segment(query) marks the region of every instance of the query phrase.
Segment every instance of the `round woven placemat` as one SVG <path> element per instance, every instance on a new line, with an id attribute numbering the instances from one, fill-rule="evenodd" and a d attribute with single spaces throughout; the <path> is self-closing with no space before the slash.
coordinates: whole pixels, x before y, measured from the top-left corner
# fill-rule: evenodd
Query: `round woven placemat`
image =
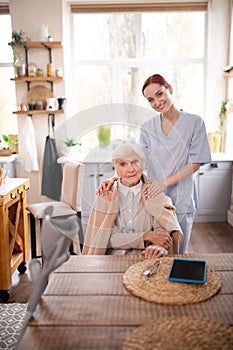
<path id="1" fill-rule="evenodd" d="M 233 327 L 225 324 L 219 323 L 209 319 L 200 318 L 178 317 L 172 317 L 168 318 L 161 318 L 155 321 L 151 321 L 135 329 L 126 339 L 123 344 L 122 350 L 172 350 L 176 349 L 195 350 L 213 350 L 229 350 L 233 348 Z"/>
<path id="2" fill-rule="evenodd" d="M 207 276 L 205 284 L 197 284 L 174 282 L 168 281 L 168 275 L 172 259 L 171 257 L 165 257 L 160 259 L 161 265 L 159 273 L 150 277 L 143 276 L 143 271 L 147 269 L 155 260 L 145 260 L 130 266 L 124 274 L 123 277 L 123 283 L 129 292 L 148 301 L 165 304 L 181 305 L 197 303 L 209 299 L 219 291 L 221 287 L 221 278 L 211 268 L 207 266 Z"/>

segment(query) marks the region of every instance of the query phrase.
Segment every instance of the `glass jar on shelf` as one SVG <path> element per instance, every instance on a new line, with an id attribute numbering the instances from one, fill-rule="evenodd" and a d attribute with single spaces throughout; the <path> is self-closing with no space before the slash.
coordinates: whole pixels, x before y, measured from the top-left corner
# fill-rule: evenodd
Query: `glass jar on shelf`
<path id="1" fill-rule="evenodd" d="M 55 67 L 53 63 L 49 63 L 47 66 L 47 76 L 50 77 L 54 77 L 55 75 Z"/>
<path id="2" fill-rule="evenodd" d="M 17 78 L 21 78 L 26 76 L 26 65 L 24 60 L 23 57 L 18 57 L 15 62 L 15 77 Z"/>
<path id="3" fill-rule="evenodd" d="M 41 68 L 37 68 L 36 72 L 36 76 L 41 77 L 44 75 L 43 69 Z"/>
<path id="4" fill-rule="evenodd" d="M 32 62 L 31 61 L 28 65 L 28 76 L 31 77 L 35 77 L 36 75 L 36 64 Z"/>

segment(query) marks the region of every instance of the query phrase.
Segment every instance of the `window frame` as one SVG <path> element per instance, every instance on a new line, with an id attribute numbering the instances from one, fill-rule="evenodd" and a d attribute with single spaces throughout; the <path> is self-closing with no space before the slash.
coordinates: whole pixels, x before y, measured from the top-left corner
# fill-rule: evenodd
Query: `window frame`
<path id="1" fill-rule="evenodd" d="M 4 117 L 2 113 L 2 116 L 0 118 L 1 125 L 0 130 L 0 134 L 2 133 L 6 134 L 7 133 L 11 134 L 15 133 L 18 134 L 18 123 L 17 119 L 13 114 L 12 112 L 13 106 L 17 105 L 16 104 L 16 99 L 15 86 L 12 85 L 12 91 L 10 92 L 14 91 L 14 94 L 10 93 L 11 94 L 7 95 L 11 97 L 11 101 L 6 102 L 1 105 L 1 112 L 3 109 L 4 113 Z M 10 12 L 8 4 L 0 4 L 0 16 L 5 15 L 9 15 L 11 20 Z M 12 61 L 2 62 L 0 62 L 0 69 L 8 68 L 12 68 L 12 74 L 13 72 L 13 59 L 12 57 Z M 12 76 L 13 75 L 9 76 L 9 84 L 11 84 L 10 80 Z M 4 122 L 5 119 L 8 122 Z"/>
<path id="2" fill-rule="evenodd" d="M 183 11 L 207 11 L 208 7 L 208 1 L 207 0 L 201 1 L 195 2 L 197 1 L 189 2 L 185 1 L 165 2 L 164 3 L 158 2 L 151 2 L 135 3 L 130 2 L 120 3 L 111 3 L 107 2 L 103 3 L 79 3 L 81 4 L 74 3 L 70 5 L 71 13 L 85 13 L 108 12 L 149 12 L 149 11 L 153 12 L 158 11 L 156 12 Z"/>

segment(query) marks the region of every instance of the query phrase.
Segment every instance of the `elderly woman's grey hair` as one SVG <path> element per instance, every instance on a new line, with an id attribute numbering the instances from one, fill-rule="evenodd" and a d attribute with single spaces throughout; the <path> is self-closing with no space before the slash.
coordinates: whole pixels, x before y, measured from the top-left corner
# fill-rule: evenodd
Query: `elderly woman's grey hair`
<path id="1" fill-rule="evenodd" d="M 145 155 L 141 147 L 137 144 L 131 144 L 127 143 L 119 146 L 114 150 L 112 157 L 112 163 L 115 168 L 115 163 L 121 159 L 129 157 L 133 155 L 137 157 L 142 170 L 144 170 L 146 164 L 146 160 Z"/>

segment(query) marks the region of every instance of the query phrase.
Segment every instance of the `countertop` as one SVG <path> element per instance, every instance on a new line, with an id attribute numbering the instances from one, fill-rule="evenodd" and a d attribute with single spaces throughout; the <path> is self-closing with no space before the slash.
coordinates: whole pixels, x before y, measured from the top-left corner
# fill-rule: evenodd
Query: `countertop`
<path id="1" fill-rule="evenodd" d="M 212 160 L 213 161 L 228 161 L 232 162 L 233 160 L 233 151 L 232 154 L 228 153 L 213 153 L 211 154 Z"/>
<path id="2" fill-rule="evenodd" d="M 0 156 L 0 164 L 3 164 L 10 163 L 16 160 L 18 156 L 18 154 L 13 154 L 9 156 Z"/>
<path id="3" fill-rule="evenodd" d="M 63 163 L 66 161 L 72 161 L 86 163 L 111 163 L 112 154 L 112 150 L 110 149 L 104 149 L 97 148 L 88 154 L 88 155 L 81 152 L 72 152 L 67 155 L 64 155 L 58 158 L 58 163 Z M 226 161 L 233 162 L 233 152 L 232 154 L 228 153 L 212 153 L 211 155 L 213 163 L 214 162 Z"/>

